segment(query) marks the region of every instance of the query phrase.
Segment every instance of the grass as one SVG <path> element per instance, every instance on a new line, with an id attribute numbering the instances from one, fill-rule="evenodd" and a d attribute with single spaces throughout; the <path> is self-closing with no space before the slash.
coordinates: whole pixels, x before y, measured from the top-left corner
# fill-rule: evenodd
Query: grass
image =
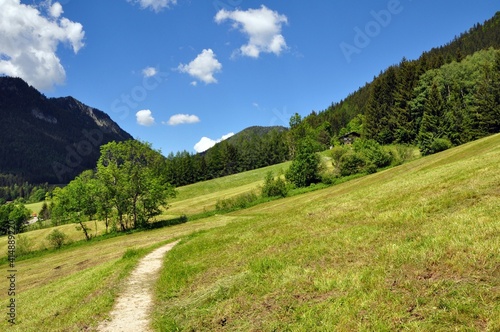
<path id="1" fill-rule="evenodd" d="M 240 218 L 224 216 L 218 216 L 201 220 L 165 228 L 119 236 L 98 241 L 82 242 L 54 251 L 50 251 L 16 262 L 17 278 L 16 290 L 17 322 L 16 326 L 10 326 L 5 319 L 0 320 L 0 331 L 38 331 L 42 328 L 48 331 L 81 331 L 95 328 L 100 321 L 104 319 L 112 307 L 115 297 L 121 289 L 123 280 L 143 255 L 160 245 L 188 235 L 214 227 L 221 227 Z M 0 299 L 0 303 L 5 309 L 9 299 L 7 294 L 8 282 L 7 278 L 0 278 L 0 285 Z M 6 263 L 0 265 L 0 270 L 7 274 L 8 267 Z"/>
<path id="2" fill-rule="evenodd" d="M 280 164 L 229 176 L 202 182 L 178 188 L 178 194 L 176 198 L 172 200 L 168 210 L 163 214 L 171 216 L 190 215 L 195 215 L 214 210 L 218 199 L 228 199 L 257 189 L 263 184 L 265 176 L 270 170 L 277 174 L 281 169 L 285 170 L 290 164 L 289 162 Z"/>
<path id="3" fill-rule="evenodd" d="M 44 201 L 41 201 L 41 202 L 25 204 L 26 208 L 27 208 L 34 213 L 36 213 L 38 215 L 40 212 L 44 203 Z"/>
<path id="4" fill-rule="evenodd" d="M 500 134 L 438 154 L 326 189 L 267 203 L 229 215 L 246 219 L 188 237 L 168 254 L 157 287 L 157 303 L 154 315 L 156 329 L 160 331 L 388 331 L 398 330 L 421 331 L 500 331 L 500 171 Z"/>
<path id="5" fill-rule="evenodd" d="M 84 236 L 73 224 L 57 227 L 76 243 L 58 250 L 46 250 L 17 261 L 17 325 L 12 327 L 4 320 L 0 320 L 0 330 L 27 331 L 71 331 L 92 330 L 108 315 L 125 279 L 141 257 L 160 245 L 181 238 L 181 243 L 168 253 L 157 287 L 156 308 L 153 314 L 155 329 L 161 331 L 322 331 L 383 330 L 440 331 L 500 331 L 500 211 L 500 175 L 497 170 L 500 159 L 500 136 L 497 135 L 366 177 L 354 177 L 347 182 L 323 189 L 319 186 L 292 193 L 292 197 L 273 201 L 224 215 L 212 213 L 218 199 L 226 199 L 256 190 L 269 170 L 287 169 L 284 164 L 180 188 L 178 196 L 164 216 L 197 215 L 186 223 L 149 231 L 79 242 Z M 42 229 L 23 234 L 35 248 L 46 248 L 45 237 L 53 229 Z M 7 291 L 0 291 L 0 304 L 5 308 L 8 301 Z M 1 278 L 0 289 L 8 290 L 7 278 Z M 8 268 L 3 257 L 0 269 L 6 272 Z M 98 223 L 98 232 L 104 231 L 104 225 Z M 2 237 L 0 245 L 6 247 L 6 238 Z"/>

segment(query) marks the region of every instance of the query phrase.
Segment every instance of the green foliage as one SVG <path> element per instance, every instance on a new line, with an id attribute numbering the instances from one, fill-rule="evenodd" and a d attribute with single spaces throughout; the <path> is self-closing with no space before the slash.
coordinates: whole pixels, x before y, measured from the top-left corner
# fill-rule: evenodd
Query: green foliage
<path id="1" fill-rule="evenodd" d="M 351 150 L 341 156 L 339 166 L 340 176 L 347 176 L 363 172 L 367 163 L 366 159 L 361 154 L 354 152 L 356 151 Z"/>
<path id="2" fill-rule="evenodd" d="M 54 229 L 46 238 L 52 246 L 52 247 L 56 249 L 60 249 L 65 243 L 67 239 L 67 235 L 59 230 L 58 229 Z"/>
<path id="3" fill-rule="evenodd" d="M 332 163 L 336 172 L 341 176 L 348 176 L 364 172 L 371 173 L 375 173 L 379 169 L 390 165 L 394 160 L 394 155 L 374 140 L 357 139 L 352 146 L 337 146 L 332 149 Z"/>
<path id="4" fill-rule="evenodd" d="M 47 220 L 51 218 L 51 210 L 47 202 L 44 202 L 41 209 L 39 214 L 39 218 L 42 220 Z"/>
<path id="5" fill-rule="evenodd" d="M 254 192 L 247 192 L 249 193 L 244 193 L 231 198 L 217 200 L 216 204 L 215 209 L 220 212 L 225 212 L 242 209 L 246 208 L 250 206 L 258 200 L 258 195 Z"/>
<path id="6" fill-rule="evenodd" d="M 191 154 L 186 151 L 169 154 L 166 161 L 166 175 L 168 182 L 175 186 L 183 186 L 201 181 L 208 180 L 281 163 L 289 159 L 289 143 L 286 128 L 277 126 L 273 127 L 261 127 L 255 126 L 246 129 L 228 139 L 217 144 L 203 153 Z"/>
<path id="7" fill-rule="evenodd" d="M 414 159 L 417 155 L 415 153 L 416 147 L 408 145 L 398 144 L 384 147 L 391 156 L 391 161 L 392 159 L 391 165 L 394 166 L 402 165 L 403 164 Z"/>
<path id="8" fill-rule="evenodd" d="M 27 236 L 25 235 L 18 235 L 16 238 L 16 256 L 23 256 L 27 255 L 33 251 L 34 242 Z"/>
<path id="9" fill-rule="evenodd" d="M 372 164 L 377 168 L 382 168 L 390 165 L 391 161 L 391 155 L 383 149 L 383 148 L 379 143 L 374 140 L 357 139 L 353 145 L 354 151 L 362 156 L 362 159 L 366 160 L 368 164 Z"/>
<path id="10" fill-rule="evenodd" d="M 97 217 L 105 221 L 107 232 L 110 220 L 119 224 L 120 230 L 124 231 L 130 228 L 146 228 L 151 219 L 161 213 L 160 207 L 167 205 L 167 198 L 175 196 L 175 191 L 166 180 L 165 171 L 165 161 L 159 152 L 151 149 L 150 145 L 136 141 L 117 142 L 112 142 L 102 147 L 102 154 L 98 163 L 97 172 L 85 171 L 62 189 L 56 188 L 53 193 L 53 207 L 51 208 L 52 220 L 55 225 L 63 223 L 73 222 L 79 224 L 79 230 L 83 231 L 87 240 L 91 238 L 88 227 L 83 223 Z"/>
<path id="11" fill-rule="evenodd" d="M 31 214 L 29 210 L 21 203 L 8 203 L 0 206 L 0 235 L 8 234 L 9 230 L 13 229 L 14 233 L 20 233 L 24 231 L 25 226 L 25 222 L 30 218 Z"/>
<path id="12" fill-rule="evenodd" d="M 299 149 L 289 169 L 286 173 L 286 179 L 297 187 L 306 187 L 310 185 L 321 181 L 320 170 L 321 160 L 319 155 L 315 151 L 313 145 L 310 140 L 305 140 L 300 143 Z"/>
<path id="13" fill-rule="evenodd" d="M 153 150 L 149 144 L 136 141 L 126 141 L 121 143 L 111 142 L 101 148 L 101 156 L 98 163 L 96 176 L 102 186 L 96 191 L 106 199 L 105 206 L 98 207 L 96 211 L 101 211 L 101 215 L 109 215 L 112 208 L 115 212 L 118 224 L 123 231 L 129 228 L 145 228 L 153 216 L 161 214 L 160 207 L 167 205 L 167 198 L 175 196 L 175 189 L 167 182 L 165 171 L 165 161 L 162 155 L 157 151 Z"/>
<path id="14" fill-rule="evenodd" d="M 444 151 L 452 147 L 452 144 L 448 139 L 444 138 L 436 138 L 432 143 L 430 147 L 430 151 L 431 153 L 435 153 L 439 152 Z"/>
<path id="15" fill-rule="evenodd" d="M 288 193 L 288 188 L 286 182 L 279 176 L 275 178 L 273 172 L 269 171 L 266 176 L 262 190 L 262 197 L 286 197 Z"/>

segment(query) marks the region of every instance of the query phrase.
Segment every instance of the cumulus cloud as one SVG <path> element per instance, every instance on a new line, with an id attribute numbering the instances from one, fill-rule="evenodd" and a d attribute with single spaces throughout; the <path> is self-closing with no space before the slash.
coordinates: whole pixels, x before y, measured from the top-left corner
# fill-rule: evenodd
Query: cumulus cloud
<path id="1" fill-rule="evenodd" d="M 283 51 L 287 49 L 285 38 L 281 33 L 282 29 L 282 25 L 288 23 L 287 17 L 269 9 L 263 5 L 258 9 L 250 9 L 246 11 L 239 10 L 229 11 L 223 9 L 218 12 L 215 17 L 215 21 L 219 24 L 227 20 L 233 21 L 233 27 L 238 29 L 248 37 L 248 43 L 241 46 L 238 52 L 242 55 L 251 57 L 258 58 L 262 52 L 267 53 L 272 53 L 279 55 Z"/>
<path id="2" fill-rule="evenodd" d="M 141 71 L 144 77 L 146 77 L 146 78 L 155 76 L 157 73 L 157 69 L 153 67 L 147 67 Z"/>
<path id="3" fill-rule="evenodd" d="M 2 0 L 0 15 L 0 74 L 22 78 L 35 87 L 41 90 L 51 89 L 54 85 L 64 83 L 66 76 L 65 71 L 56 53 L 57 48 L 60 43 L 65 43 L 71 46 L 75 55 L 84 45 L 83 41 L 85 33 L 81 24 L 62 17 L 63 10 L 60 3 L 47 1 L 44 6 L 37 8 L 31 5 L 20 4 L 20 0 Z"/>
<path id="4" fill-rule="evenodd" d="M 214 145 L 231 137 L 235 135 L 232 132 L 222 136 L 220 139 L 216 140 L 211 139 L 207 137 L 202 137 L 200 141 L 199 142 L 195 144 L 194 149 L 197 153 L 200 153 L 205 151 L 209 149 L 214 146 Z"/>
<path id="5" fill-rule="evenodd" d="M 141 7 L 143 9 L 149 8 L 150 9 L 157 13 L 161 11 L 162 9 L 170 7 L 170 5 L 175 5 L 177 2 L 177 0 L 126 0 L 129 2 L 134 3 L 138 3 Z"/>
<path id="6" fill-rule="evenodd" d="M 172 116 L 171 116 L 168 122 L 166 123 L 169 125 L 174 126 L 182 124 L 192 124 L 200 122 L 200 121 L 199 117 L 195 115 L 183 114 L 177 114 Z"/>
<path id="7" fill-rule="evenodd" d="M 214 74 L 220 72 L 222 69 L 222 64 L 217 60 L 214 52 L 210 49 L 204 49 L 195 59 L 188 64 L 180 64 L 177 69 L 183 73 L 187 73 L 191 76 L 205 83 L 205 84 L 218 83 L 214 76 Z M 190 83 L 195 86 L 196 84 Z"/>
<path id="8" fill-rule="evenodd" d="M 63 10 L 62 5 L 58 2 L 55 3 L 50 5 L 49 10 L 51 16 L 55 18 L 61 17 L 60 16 L 63 12 Z"/>
<path id="9" fill-rule="evenodd" d="M 153 116 L 152 117 L 152 112 L 149 110 L 141 110 L 136 113 L 136 115 L 137 123 L 142 126 L 152 126 L 155 122 L 155 120 Z"/>

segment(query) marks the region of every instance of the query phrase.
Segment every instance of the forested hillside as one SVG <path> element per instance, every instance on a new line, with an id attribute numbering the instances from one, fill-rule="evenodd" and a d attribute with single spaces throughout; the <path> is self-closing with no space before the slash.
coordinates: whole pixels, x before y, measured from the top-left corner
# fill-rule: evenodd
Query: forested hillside
<path id="1" fill-rule="evenodd" d="M 229 139 L 219 143 L 210 149 L 203 153 L 197 154 L 192 154 L 186 151 L 180 152 L 176 154 L 171 153 L 167 157 L 167 170 L 168 178 L 173 185 L 180 186 L 233 174 L 280 163 L 286 161 L 289 157 L 289 145 L 287 141 L 287 130 L 283 127 L 251 127 L 242 131 Z"/>
<path id="2" fill-rule="evenodd" d="M 351 130 L 359 131 L 367 138 L 375 139 L 379 142 L 385 144 L 394 142 L 418 144 L 427 152 L 430 137 L 445 139 L 455 145 L 498 131 L 498 123 L 485 124 L 482 117 L 499 118 L 493 109 L 498 108 L 498 91 L 494 91 L 499 67 L 495 62 L 494 50 L 486 51 L 500 48 L 500 11 L 494 17 L 483 24 L 477 24 L 467 32 L 463 33 L 448 44 L 423 53 L 419 59 L 411 61 L 405 58 L 398 64 L 390 67 L 373 80 L 340 102 L 319 113 L 314 112 L 303 119 L 301 131 L 306 132 L 312 130 L 323 132 L 317 128 L 329 126 L 332 139 Z M 447 116 L 447 120 L 436 124 L 440 129 L 429 129 L 428 121 L 431 117 L 430 110 L 425 117 L 424 107 L 433 108 L 432 102 L 443 103 L 448 112 L 441 108 L 433 116 Z M 437 86 L 433 96 L 429 97 L 433 84 Z M 455 128 L 450 127 L 452 121 L 459 121 Z M 319 142 L 325 139 L 310 135 Z M 473 115 L 479 111 L 482 115 Z M 452 107 L 454 114 L 450 114 Z M 424 126 L 421 131 L 422 121 Z"/>
<path id="3" fill-rule="evenodd" d="M 105 113 L 83 104 L 72 97 L 58 98 L 47 98 L 20 78 L 0 77 L 0 115 L 2 119 L 0 123 L 0 196 L 9 199 L 30 194 L 25 192 L 29 189 L 26 181 L 32 184 L 41 183 L 67 183 L 84 170 L 94 168 L 100 153 L 100 146 L 110 141 L 121 141 L 133 138 L 124 131 Z"/>

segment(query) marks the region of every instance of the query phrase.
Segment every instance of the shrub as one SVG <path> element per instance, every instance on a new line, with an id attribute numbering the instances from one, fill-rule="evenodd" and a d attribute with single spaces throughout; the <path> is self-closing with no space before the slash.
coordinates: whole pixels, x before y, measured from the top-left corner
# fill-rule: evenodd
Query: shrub
<path id="1" fill-rule="evenodd" d="M 430 149 L 431 149 L 431 153 L 435 153 L 439 152 L 444 151 L 451 148 L 453 146 L 452 145 L 451 141 L 445 138 L 436 138 L 432 143 Z"/>
<path id="2" fill-rule="evenodd" d="M 286 197 L 288 193 L 288 188 L 285 181 L 279 176 L 275 179 L 271 170 L 266 175 L 264 185 L 262 188 L 262 197 Z"/>
<path id="3" fill-rule="evenodd" d="M 52 246 L 56 249 L 58 249 L 62 247 L 63 246 L 67 239 L 67 235 L 57 229 L 54 229 L 47 237 L 47 239 Z"/>
<path id="4" fill-rule="evenodd" d="M 392 166 L 396 166 L 401 165 L 413 159 L 414 157 L 414 147 L 408 145 L 404 145 L 398 144 L 399 145 L 394 145 L 387 147 L 385 147 L 390 154 L 391 156 L 391 164 Z"/>
<path id="5" fill-rule="evenodd" d="M 21 256 L 26 255 L 32 252 L 33 247 L 33 243 L 31 239 L 24 235 L 18 235 L 16 241 L 16 255 Z"/>
<path id="6" fill-rule="evenodd" d="M 313 145 L 310 141 L 306 140 L 301 143 L 299 150 L 286 174 L 286 179 L 297 187 L 306 187 L 313 183 L 320 182 L 321 180 L 320 172 L 321 160 L 319 155 L 315 153 Z"/>
<path id="7" fill-rule="evenodd" d="M 231 198 L 219 200 L 216 203 L 216 207 L 215 207 L 217 211 L 229 211 L 246 208 L 247 207 L 254 202 L 257 201 L 258 197 L 254 192 L 248 192 Z"/>
<path id="8" fill-rule="evenodd" d="M 359 173 L 363 171 L 366 164 L 365 158 L 359 154 L 353 151 L 349 151 L 341 157 L 340 162 L 339 168 L 341 176 L 347 176 Z"/>
<path id="9" fill-rule="evenodd" d="M 350 149 L 345 146 L 336 146 L 331 150 L 332 162 L 333 166 L 337 169 L 339 167 L 342 156 L 349 151 L 349 150 Z"/>
<path id="10" fill-rule="evenodd" d="M 377 168 L 381 168 L 390 165 L 391 161 L 391 154 L 385 151 L 383 147 L 379 143 L 374 140 L 369 140 L 359 139 L 354 142 L 354 150 L 358 153 L 362 154 L 365 158 L 368 164 L 372 164 Z M 370 168 L 373 169 L 373 166 Z"/>

